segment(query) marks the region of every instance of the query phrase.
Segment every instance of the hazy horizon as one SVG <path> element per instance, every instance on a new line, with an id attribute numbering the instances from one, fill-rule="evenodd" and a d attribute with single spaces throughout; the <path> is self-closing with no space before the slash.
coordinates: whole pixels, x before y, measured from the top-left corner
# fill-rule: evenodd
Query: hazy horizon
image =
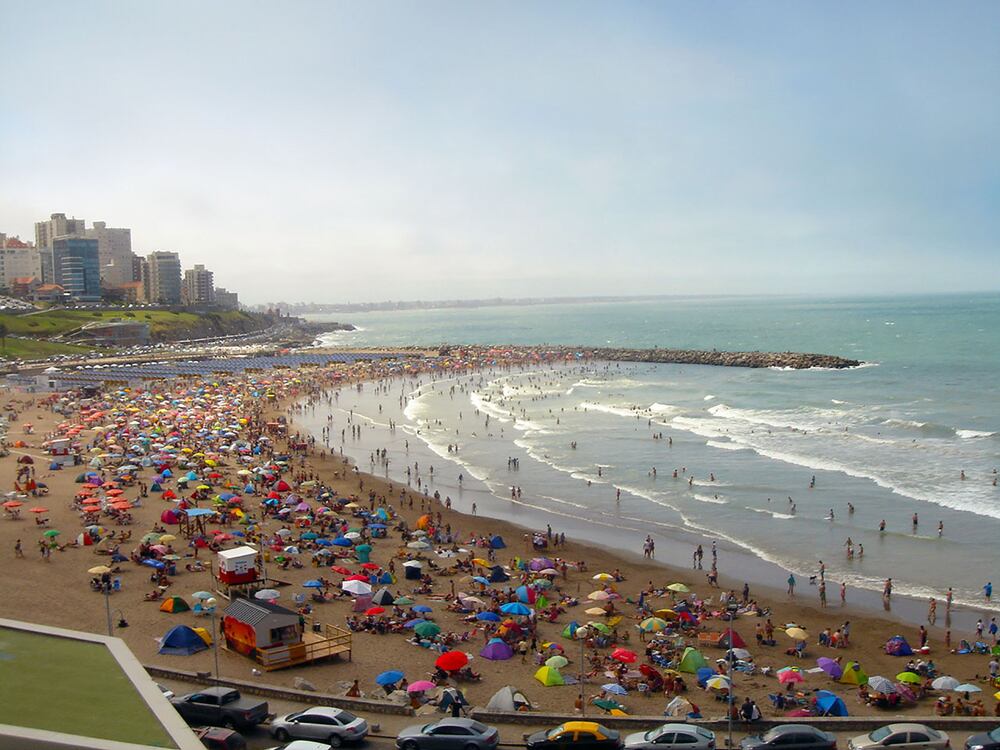
<path id="1" fill-rule="evenodd" d="M 1000 44 L 1000 4 L 908 2 L 827 5 L 780 2 L 702 6 L 668 3 L 427 4 L 314 2 L 122 4 L 0 0 L 0 18 L 6 31 L 0 136 L 0 231 L 32 240 L 34 223 L 55 212 L 132 228 L 134 251 L 177 250 L 186 268 L 203 262 L 246 303 L 668 295 L 887 295 L 996 290 L 1000 237 Z"/>

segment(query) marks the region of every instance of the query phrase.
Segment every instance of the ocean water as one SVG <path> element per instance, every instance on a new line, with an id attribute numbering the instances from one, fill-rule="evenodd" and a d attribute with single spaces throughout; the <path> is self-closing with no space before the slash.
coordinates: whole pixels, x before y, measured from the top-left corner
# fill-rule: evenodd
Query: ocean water
<path id="1" fill-rule="evenodd" d="M 842 355 L 865 361 L 865 366 L 845 371 L 792 371 L 619 363 L 588 363 L 519 371 L 495 370 L 449 379 L 396 380 L 341 392 L 331 407 L 319 407 L 311 419 L 316 430 L 332 419 L 331 443 L 366 467 L 451 498 L 456 506 L 542 528 L 546 526 L 637 552 L 647 532 L 657 541 L 657 558 L 690 565 L 692 547 L 703 543 L 707 570 L 712 540 L 718 544 L 720 572 L 778 586 L 791 570 L 804 580 L 825 562 L 831 602 L 841 580 L 851 592 L 880 591 L 885 577 L 893 577 L 896 592 L 917 597 L 940 596 L 952 585 L 957 603 L 982 607 L 981 587 L 997 569 L 1000 528 L 1000 487 L 992 485 L 1000 458 L 1000 295 L 877 299 L 703 298 L 635 302 L 368 313 L 335 316 L 359 325 L 360 331 L 323 336 L 325 345 L 366 346 L 454 343 L 564 344 L 807 351 Z M 350 420 L 365 426 L 360 439 L 339 436 Z M 389 467 L 370 463 L 371 452 L 382 447 L 389 452 Z M 865 554 L 848 559 L 845 546 L 848 536 Z"/>

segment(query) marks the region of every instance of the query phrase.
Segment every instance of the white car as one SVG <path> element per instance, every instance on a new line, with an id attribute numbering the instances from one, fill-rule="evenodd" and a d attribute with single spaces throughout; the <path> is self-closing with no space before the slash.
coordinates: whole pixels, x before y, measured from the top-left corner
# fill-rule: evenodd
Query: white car
<path id="1" fill-rule="evenodd" d="M 860 735 L 849 740 L 847 744 L 849 750 L 876 750 L 887 747 L 899 748 L 899 750 L 944 750 L 951 747 L 949 734 L 917 723 L 893 723 L 877 729 L 866 735 Z"/>
<path id="2" fill-rule="evenodd" d="M 330 745 L 325 743 L 302 740 L 295 740 L 273 748 L 269 748 L 269 750 L 330 750 Z"/>
<path id="3" fill-rule="evenodd" d="M 315 740 L 327 743 L 332 747 L 339 747 L 346 742 L 357 742 L 363 740 L 369 732 L 369 727 L 366 721 L 348 711 L 334 707 L 315 706 L 304 710 L 278 717 L 272 721 L 269 730 L 274 737 L 282 741 L 292 739 Z"/>

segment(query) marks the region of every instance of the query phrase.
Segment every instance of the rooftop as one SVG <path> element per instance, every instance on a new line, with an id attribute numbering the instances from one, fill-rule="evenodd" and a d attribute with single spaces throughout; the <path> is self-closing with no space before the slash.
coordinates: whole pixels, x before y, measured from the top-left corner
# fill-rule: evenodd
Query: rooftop
<path id="1" fill-rule="evenodd" d="M 198 747 L 197 741 L 166 701 L 125 644 L 120 639 L 0 619 L 0 660 L 3 664 L 4 679 L 0 681 L 0 738 L 13 736 L 42 743 L 51 739 L 68 747 L 104 747 L 108 741 L 127 743 L 126 747 L 187 749 Z"/>

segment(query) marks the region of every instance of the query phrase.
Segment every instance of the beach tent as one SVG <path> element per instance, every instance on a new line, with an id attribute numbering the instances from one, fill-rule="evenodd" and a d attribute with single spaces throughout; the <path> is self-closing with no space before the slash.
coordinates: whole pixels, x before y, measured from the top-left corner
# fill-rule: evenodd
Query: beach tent
<path id="1" fill-rule="evenodd" d="M 183 624 L 172 628 L 164 635 L 160 642 L 159 654 L 176 655 L 190 655 L 209 648 L 204 639 L 193 629 Z"/>
<path id="2" fill-rule="evenodd" d="M 164 600 L 159 607 L 160 611 L 174 614 L 188 611 L 191 609 L 184 599 L 178 596 L 173 596 Z"/>
<path id="3" fill-rule="evenodd" d="M 563 677 L 558 670 L 548 666 L 541 666 L 536 672 L 534 676 L 543 686 L 557 686 L 565 684 Z"/>
<path id="4" fill-rule="evenodd" d="M 490 539 L 489 544 L 492 549 L 502 549 L 506 548 L 506 544 L 500 535 L 493 535 Z"/>
<path id="5" fill-rule="evenodd" d="M 530 710 L 532 706 L 529 699 L 519 690 L 513 686 L 508 685 L 501 688 L 492 696 L 487 705 L 486 710 L 491 711 L 508 712 L 524 710 Z"/>
<path id="6" fill-rule="evenodd" d="M 737 631 L 731 631 L 732 639 L 732 643 L 730 643 L 730 631 L 726 629 L 720 636 L 716 645 L 725 649 L 738 648 L 746 648 L 747 644 Z"/>
<path id="7" fill-rule="evenodd" d="M 699 668 L 708 666 L 707 662 L 701 653 L 696 649 L 688 646 L 683 653 L 677 668 L 680 671 L 695 674 Z"/>
<path id="8" fill-rule="evenodd" d="M 884 646 L 885 653 L 894 656 L 908 656 L 913 654 L 913 650 L 904 637 L 900 635 L 896 635 L 889 639 Z"/>
<path id="9" fill-rule="evenodd" d="M 819 709 L 820 715 L 829 716 L 848 716 L 848 711 L 844 702 L 839 696 L 829 691 L 823 690 L 818 690 L 815 695 L 817 708 Z"/>
<path id="10" fill-rule="evenodd" d="M 670 701 L 666 707 L 664 712 L 664 716 L 671 717 L 678 717 L 687 716 L 692 712 L 693 706 L 689 701 L 679 696 L 677 696 Z"/>
<path id="11" fill-rule="evenodd" d="M 501 582 L 505 582 L 509 580 L 510 576 L 504 572 L 503 568 L 499 565 L 493 567 L 490 572 L 488 579 L 491 583 Z"/>
<path id="12" fill-rule="evenodd" d="M 509 644 L 499 638 L 492 638 L 483 648 L 480 652 L 481 657 L 491 660 L 506 660 L 512 658 L 514 654 L 513 650 Z"/>
<path id="13" fill-rule="evenodd" d="M 203 627 L 197 627 L 193 629 L 205 643 L 207 645 L 212 645 L 212 637 L 207 629 Z"/>
<path id="14" fill-rule="evenodd" d="M 577 630 L 580 627 L 578 622 L 574 620 L 568 623 L 564 628 L 561 633 L 562 637 L 572 639 L 574 638 Z"/>
<path id="15" fill-rule="evenodd" d="M 869 678 L 856 661 L 851 661 L 844 666 L 843 673 L 839 679 L 840 683 L 859 686 L 867 683 Z"/>
<path id="16" fill-rule="evenodd" d="M 388 589 L 384 588 L 373 595 L 371 600 L 373 604 L 380 605 L 392 605 L 394 601 L 394 597 Z"/>

